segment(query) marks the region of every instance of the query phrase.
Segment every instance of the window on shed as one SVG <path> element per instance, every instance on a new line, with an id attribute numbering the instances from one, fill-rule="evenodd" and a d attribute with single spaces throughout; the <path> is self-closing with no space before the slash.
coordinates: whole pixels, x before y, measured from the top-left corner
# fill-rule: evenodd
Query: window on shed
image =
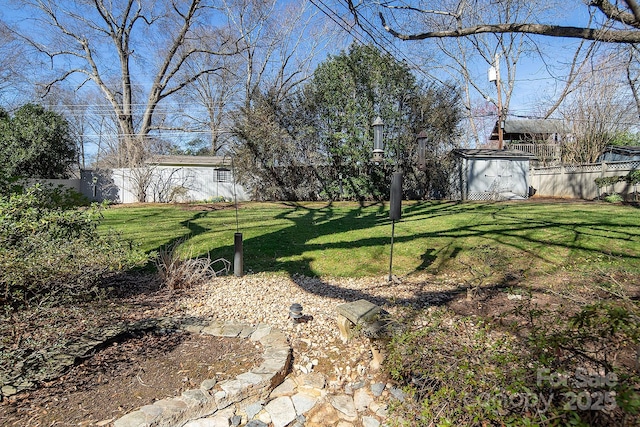
<path id="1" fill-rule="evenodd" d="M 218 169 L 216 170 L 217 174 L 217 181 L 220 182 L 231 182 L 232 180 L 231 170 L 227 169 Z"/>

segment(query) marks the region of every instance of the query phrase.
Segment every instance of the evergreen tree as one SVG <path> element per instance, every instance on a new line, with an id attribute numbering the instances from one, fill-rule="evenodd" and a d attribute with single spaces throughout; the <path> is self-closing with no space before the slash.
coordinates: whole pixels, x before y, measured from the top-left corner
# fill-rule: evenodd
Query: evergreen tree
<path id="1" fill-rule="evenodd" d="M 77 152 L 75 144 L 71 138 L 68 123 L 64 117 L 39 105 L 27 104 L 18 109 L 12 117 L 3 110 L 0 114 L 0 175 L 36 178 L 64 178 L 68 177 L 71 165 L 77 161 Z"/>

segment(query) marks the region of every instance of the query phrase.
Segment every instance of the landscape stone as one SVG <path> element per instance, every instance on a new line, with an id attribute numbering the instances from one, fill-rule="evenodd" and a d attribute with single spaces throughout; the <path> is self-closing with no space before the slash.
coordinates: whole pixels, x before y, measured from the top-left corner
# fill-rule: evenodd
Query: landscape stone
<path id="1" fill-rule="evenodd" d="M 271 423 L 271 418 L 270 413 L 263 409 L 260 413 L 257 414 L 256 419 L 263 422 L 263 423 L 267 424 L 267 425 Z"/>
<path id="2" fill-rule="evenodd" d="M 236 376 L 236 379 L 252 385 L 257 385 L 263 383 L 265 386 L 270 376 L 263 374 L 258 374 L 251 372 L 246 372 Z"/>
<path id="3" fill-rule="evenodd" d="M 287 338 L 285 334 L 278 330 L 271 330 L 271 332 L 260 339 L 260 343 L 265 347 L 274 346 L 280 346 L 287 345 Z"/>
<path id="4" fill-rule="evenodd" d="M 332 405 L 336 409 L 341 413 L 345 415 L 349 418 L 357 418 L 357 413 L 353 398 L 351 396 L 344 394 L 330 396 L 329 400 Z"/>
<path id="5" fill-rule="evenodd" d="M 389 390 L 391 395 L 401 402 L 404 402 L 405 398 L 405 394 L 404 393 L 401 389 L 394 387 L 393 387 Z"/>
<path id="6" fill-rule="evenodd" d="M 291 399 L 284 395 L 283 397 L 279 397 L 271 401 L 265 406 L 265 410 L 269 413 L 273 427 L 285 427 L 295 419 L 297 415 Z"/>
<path id="7" fill-rule="evenodd" d="M 252 420 L 263 408 L 263 403 L 261 402 L 255 402 L 255 403 L 248 405 L 243 408 L 245 413 L 247 414 L 247 419 Z"/>
<path id="8" fill-rule="evenodd" d="M 163 412 L 164 411 L 162 407 L 154 405 L 146 405 L 141 407 L 140 406 L 139 411 L 140 411 L 147 415 L 147 420 L 154 419 L 155 419 L 160 416 Z"/>
<path id="9" fill-rule="evenodd" d="M 252 420 L 247 423 L 245 427 L 268 427 L 268 424 L 265 423 L 259 420 Z"/>
<path id="10" fill-rule="evenodd" d="M 302 375 L 297 378 L 297 382 L 300 387 L 314 389 L 323 390 L 326 386 L 326 380 L 325 376 L 321 373 L 317 372 L 313 372 L 308 374 Z"/>
<path id="11" fill-rule="evenodd" d="M 318 401 L 318 397 L 305 393 L 298 393 L 291 397 L 291 398 L 297 414 L 301 415 L 306 413 L 314 407 Z"/>
<path id="12" fill-rule="evenodd" d="M 138 427 L 147 425 L 147 416 L 143 412 L 139 411 L 134 411 L 120 418 L 114 422 L 114 427 Z"/>
<path id="13" fill-rule="evenodd" d="M 366 389 L 361 388 L 354 391 L 354 404 L 357 412 L 363 412 L 367 410 L 369 406 L 373 401 L 373 396 L 368 393 Z"/>
<path id="14" fill-rule="evenodd" d="M 245 381 L 235 379 L 220 383 L 220 388 L 227 393 L 228 398 L 232 398 L 242 396 L 245 389 L 251 384 Z"/>
<path id="15" fill-rule="evenodd" d="M 229 427 L 230 425 L 229 419 L 227 416 L 223 415 L 214 415 L 213 416 L 203 419 L 210 423 L 205 425 L 207 427 Z"/>
<path id="16" fill-rule="evenodd" d="M 194 389 L 190 390 L 187 390 L 182 393 L 183 398 L 187 404 L 200 404 L 208 402 L 212 398 L 206 393 L 199 389 Z"/>
<path id="17" fill-rule="evenodd" d="M 208 391 L 214 388 L 217 383 L 217 379 L 213 378 L 212 379 L 208 379 L 204 380 L 201 384 L 201 389 Z"/>
<path id="18" fill-rule="evenodd" d="M 374 396 L 378 397 L 381 396 L 381 395 L 385 388 L 385 384 L 383 383 L 378 382 L 371 385 L 371 390 Z"/>
<path id="19" fill-rule="evenodd" d="M 381 425 L 379 421 L 375 418 L 367 416 L 363 416 L 362 421 L 363 427 L 378 427 Z"/>
<path id="20" fill-rule="evenodd" d="M 219 336 L 225 337 L 234 338 L 238 337 L 243 330 L 244 329 L 244 325 L 238 324 L 224 324 L 221 330 L 221 335 Z"/>
<path id="21" fill-rule="evenodd" d="M 238 337 L 242 339 L 245 339 L 249 337 L 256 331 L 256 327 L 254 326 L 248 325 L 244 325 Z"/>
<path id="22" fill-rule="evenodd" d="M 187 422 L 183 427 L 217 427 L 217 421 L 215 421 L 211 418 L 207 418 L 203 419 L 193 420 Z M 228 427 L 228 423 L 227 421 L 227 426 L 225 427 Z"/>
<path id="23" fill-rule="evenodd" d="M 283 382 L 271 391 L 270 396 L 271 398 L 275 398 L 283 396 L 290 396 L 294 393 L 296 385 L 294 381 L 290 378 L 286 378 Z"/>
<path id="24" fill-rule="evenodd" d="M 185 331 L 191 333 L 196 334 L 200 334 L 205 326 L 203 325 L 184 325 L 183 328 Z"/>
<path id="25" fill-rule="evenodd" d="M 201 332 L 203 334 L 215 336 L 221 336 L 223 324 L 219 323 L 214 323 L 210 325 L 203 328 Z"/>
<path id="26" fill-rule="evenodd" d="M 3 396 L 11 396 L 16 394 L 18 389 L 10 385 L 6 385 L 2 387 L 1 392 Z"/>
<path id="27" fill-rule="evenodd" d="M 255 330 L 251 335 L 250 340 L 253 341 L 258 341 L 260 340 L 267 335 L 271 333 L 272 327 L 268 325 L 262 324 L 256 326 Z"/>
<path id="28" fill-rule="evenodd" d="M 326 404 L 316 405 L 307 415 L 307 421 L 304 427 L 324 427 L 332 425 L 339 421 L 339 417 L 338 412 L 331 404 L 325 403 Z"/>
<path id="29" fill-rule="evenodd" d="M 170 413 L 175 413 L 186 410 L 187 406 L 185 402 L 177 399 L 167 398 L 154 402 L 153 405 L 163 409 L 163 412 Z"/>

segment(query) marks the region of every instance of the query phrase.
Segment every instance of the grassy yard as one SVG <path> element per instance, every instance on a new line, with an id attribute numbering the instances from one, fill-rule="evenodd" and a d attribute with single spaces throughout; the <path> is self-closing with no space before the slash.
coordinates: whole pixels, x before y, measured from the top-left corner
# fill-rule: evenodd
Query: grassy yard
<path id="1" fill-rule="evenodd" d="M 404 202 L 402 220 L 396 223 L 394 254 L 394 274 L 402 276 L 420 272 L 439 273 L 450 271 L 466 272 L 476 277 L 491 273 L 527 275 L 549 274 L 562 270 L 589 275 L 595 271 L 640 273 L 640 211 L 637 207 L 600 203 L 578 202 L 566 203 L 527 201 L 510 203 Z M 244 238 L 245 271 L 344 277 L 380 276 L 388 272 L 391 229 L 387 206 L 380 204 L 335 203 L 331 204 L 309 203 L 249 203 L 240 205 L 237 215 L 238 227 Z M 104 214 L 103 229 L 114 228 L 149 252 L 156 251 L 183 238 L 182 254 L 191 257 L 209 255 L 213 258 L 233 259 L 233 238 L 236 231 L 236 212 L 232 205 L 143 205 L 108 209 Z"/>
<path id="2" fill-rule="evenodd" d="M 390 403 L 388 425 L 445 426 L 640 426 L 640 372 L 638 368 L 640 337 L 640 210 L 635 206 L 590 202 L 551 202 L 533 200 L 518 202 L 404 202 L 403 217 L 395 226 L 394 273 L 404 280 L 376 287 L 388 272 L 391 230 L 387 205 L 346 203 L 241 203 L 237 212 L 232 204 L 137 205 L 106 208 L 98 233 L 118 232 L 116 248 L 128 248 L 127 239 L 151 255 L 178 242 L 182 257 L 232 258 L 235 230 L 243 232 L 245 271 L 259 273 L 242 280 L 222 279 L 227 287 L 191 286 L 173 288 L 160 276 L 148 272 L 122 271 L 108 275 L 87 292 L 68 297 L 55 287 L 11 311 L 7 305 L 0 323 L 0 377 L 51 348 L 62 348 L 71 339 L 98 327 L 148 318 L 185 315 L 187 309 L 202 308 L 218 289 L 229 311 L 245 318 L 246 304 L 257 304 L 277 320 L 281 314 L 263 297 L 274 293 L 277 306 L 286 298 L 278 291 L 346 301 L 375 295 L 393 314 L 395 327 L 386 339 L 385 380 L 401 385 L 411 398 Z M 42 400 L 17 400 L 15 408 L 5 405 L 4 410 L 34 410 Z M 521 405 L 519 398 L 533 399 L 539 395 L 547 399 L 548 407 Z M 355 345 L 367 352 L 357 359 L 349 347 L 339 359 L 367 360 L 368 346 Z M 617 379 L 603 389 L 598 382 L 603 374 L 616 373 Z M 595 385 L 580 385 L 574 381 L 587 372 Z M 311 348 L 293 340 L 294 353 L 302 354 Z M 546 379 L 552 376 L 573 380 L 559 386 Z M 250 288 L 234 299 L 231 285 Z M 64 395 L 62 379 L 51 392 L 57 396 Z M 58 261 L 61 242 L 49 249 Z M 111 248 L 102 255 L 113 261 L 117 254 Z M 578 409 L 570 407 L 572 396 L 577 399 Z M 321 327 L 321 322 L 309 322 L 309 327 Z M 77 251 L 67 257 L 76 260 Z M 600 408 L 602 402 L 615 404 Z M 254 322 L 264 322 L 262 314 Z M 93 391 L 81 389 L 89 397 Z"/>

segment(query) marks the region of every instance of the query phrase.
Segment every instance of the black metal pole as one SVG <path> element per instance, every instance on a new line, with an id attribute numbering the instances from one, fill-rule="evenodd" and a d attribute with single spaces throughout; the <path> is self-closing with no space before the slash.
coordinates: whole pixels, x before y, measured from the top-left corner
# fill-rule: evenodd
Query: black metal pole
<path id="1" fill-rule="evenodd" d="M 242 233 L 237 232 L 234 236 L 234 274 L 237 278 L 243 276 L 243 237 Z"/>
<path id="2" fill-rule="evenodd" d="M 394 238 L 395 228 L 395 220 L 392 220 L 392 225 L 391 242 L 390 259 L 389 274 L 388 281 L 391 282 L 392 280 L 392 275 L 393 255 Z"/>

